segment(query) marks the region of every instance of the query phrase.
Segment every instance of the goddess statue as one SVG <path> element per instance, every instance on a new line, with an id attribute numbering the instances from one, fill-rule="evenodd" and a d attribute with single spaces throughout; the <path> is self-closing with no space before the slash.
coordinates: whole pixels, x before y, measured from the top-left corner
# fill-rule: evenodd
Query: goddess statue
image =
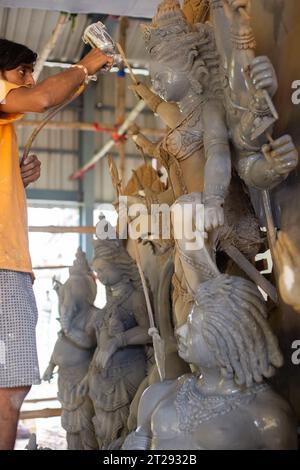
<path id="1" fill-rule="evenodd" d="M 62 427 L 67 431 L 67 442 L 69 450 L 93 450 L 97 447 L 92 420 L 94 413 L 92 403 L 87 394 L 82 394 L 80 390 L 80 384 L 87 372 L 96 347 L 96 338 L 91 325 L 95 316 L 99 315 L 99 310 L 93 304 L 96 297 L 97 289 L 95 279 L 82 250 L 78 249 L 74 263 L 70 270 L 70 276 L 64 285 L 56 282 L 56 289 L 59 299 L 59 308 L 61 328 L 48 367 L 43 376 L 43 380 L 48 381 L 52 380 L 54 368 L 58 367 L 58 398 L 62 406 Z"/>
<path id="2" fill-rule="evenodd" d="M 97 348 L 94 355 L 87 375 L 81 385 L 83 391 L 89 390 L 89 396 L 92 401 L 95 412 L 94 423 L 99 449 L 119 448 L 127 434 L 127 423 L 130 405 L 140 385 L 147 373 L 147 354 L 151 352 L 151 339 L 148 334 L 149 322 L 144 295 L 138 269 L 119 239 L 99 239 L 94 242 L 94 254 L 93 267 L 100 282 L 106 286 L 107 296 L 107 303 L 95 320 L 93 326 L 97 341 Z"/>

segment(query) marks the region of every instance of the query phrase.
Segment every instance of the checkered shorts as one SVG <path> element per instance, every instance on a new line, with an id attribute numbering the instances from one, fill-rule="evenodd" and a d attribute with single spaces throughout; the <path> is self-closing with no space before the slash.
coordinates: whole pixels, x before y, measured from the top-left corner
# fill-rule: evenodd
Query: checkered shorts
<path id="1" fill-rule="evenodd" d="M 7 388 L 32 385 L 40 383 L 40 378 L 36 344 L 37 307 L 32 287 L 32 283 L 30 274 L 6 270 L 0 270 L 0 388 Z"/>

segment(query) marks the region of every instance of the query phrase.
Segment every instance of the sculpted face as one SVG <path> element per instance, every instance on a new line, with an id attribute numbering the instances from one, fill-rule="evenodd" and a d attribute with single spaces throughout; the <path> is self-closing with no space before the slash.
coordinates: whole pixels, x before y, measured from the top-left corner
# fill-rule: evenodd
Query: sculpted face
<path id="1" fill-rule="evenodd" d="M 93 263 L 93 269 L 96 271 L 99 281 L 106 286 L 110 286 L 109 287 L 113 286 L 118 283 L 122 281 L 122 276 L 117 266 L 117 265 L 101 259 L 96 259 Z"/>
<path id="2" fill-rule="evenodd" d="M 188 92 L 190 88 L 190 84 L 188 79 L 185 73 L 172 70 L 170 67 L 163 65 L 157 62 L 152 62 L 150 67 L 150 71 L 151 79 L 154 91 L 162 98 L 167 101 L 179 102 L 185 97 Z"/>
<path id="3" fill-rule="evenodd" d="M 218 366 L 217 362 L 214 355 L 210 350 L 201 332 L 201 317 L 202 313 L 198 306 L 194 305 L 188 318 L 187 322 L 176 330 L 176 334 L 178 341 L 178 353 L 181 358 L 189 364 L 193 364 L 200 368 L 214 368 Z M 196 325 L 195 317 L 197 317 L 197 323 Z"/>

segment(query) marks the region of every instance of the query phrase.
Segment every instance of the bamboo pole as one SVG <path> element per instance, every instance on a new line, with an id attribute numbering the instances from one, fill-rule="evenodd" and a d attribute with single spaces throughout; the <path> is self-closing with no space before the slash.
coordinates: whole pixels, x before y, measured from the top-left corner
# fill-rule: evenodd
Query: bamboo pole
<path id="1" fill-rule="evenodd" d="M 79 131 L 102 132 L 99 129 L 103 128 L 106 132 L 115 132 L 118 130 L 111 125 L 98 123 L 91 123 L 75 121 L 70 122 L 58 121 L 53 121 L 48 123 L 45 127 L 45 129 L 58 130 L 74 130 Z M 140 131 L 142 133 L 146 136 L 161 137 L 165 136 L 166 132 L 166 129 L 145 128 L 141 128 Z M 42 122 L 39 120 L 22 120 L 16 122 L 15 126 L 19 128 L 34 127 L 38 126 Z"/>
<path id="2" fill-rule="evenodd" d="M 24 401 L 25 405 L 27 403 L 38 403 L 43 402 L 56 401 L 59 399 L 56 397 L 53 397 L 49 398 L 45 398 L 33 399 L 29 399 Z"/>
<path id="3" fill-rule="evenodd" d="M 82 167 L 71 175 L 69 179 L 74 180 L 81 178 L 85 175 L 85 173 L 92 169 L 100 160 L 108 154 L 115 144 L 115 140 L 112 139 L 106 143 L 102 149 L 98 152 Z M 145 109 L 146 103 L 142 100 L 140 100 L 135 107 L 134 107 L 125 120 L 122 126 L 118 129 L 117 134 L 121 136 L 126 132 L 136 119 L 141 112 Z"/>
<path id="4" fill-rule="evenodd" d="M 38 59 L 35 65 L 33 76 L 36 82 L 37 81 L 48 58 L 53 51 L 63 31 L 65 26 L 70 20 L 70 15 L 67 13 L 61 13 L 59 17 L 56 25 L 49 39 L 41 53 L 39 54 Z"/>
<path id="5" fill-rule="evenodd" d="M 57 417 L 61 416 L 62 410 L 61 408 L 44 408 L 46 409 L 39 410 L 35 410 L 21 411 L 20 416 L 20 420 L 33 419 L 44 418 Z"/>
<path id="6" fill-rule="evenodd" d="M 124 67 L 116 77 L 116 126 L 119 127 L 124 123 L 126 115 L 126 75 L 121 73 L 124 72 Z M 125 172 L 126 146 L 126 142 L 123 140 L 118 143 L 119 163 L 120 172 L 122 183 L 125 179 Z M 119 25 L 119 43 L 125 51 L 126 49 L 126 37 L 127 29 L 129 25 L 128 19 L 125 17 L 121 17 Z"/>
<path id="7" fill-rule="evenodd" d="M 80 226 L 76 227 L 64 226 L 30 226 L 29 228 L 29 232 L 34 233 L 73 233 L 88 234 L 92 234 L 96 233 L 96 231 L 95 227 L 91 226 Z"/>
<path id="8" fill-rule="evenodd" d="M 58 265 L 56 266 L 35 266 L 31 269 L 33 269 L 33 271 L 40 270 L 51 270 L 68 269 L 72 267 L 73 266 L 67 265 Z"/>

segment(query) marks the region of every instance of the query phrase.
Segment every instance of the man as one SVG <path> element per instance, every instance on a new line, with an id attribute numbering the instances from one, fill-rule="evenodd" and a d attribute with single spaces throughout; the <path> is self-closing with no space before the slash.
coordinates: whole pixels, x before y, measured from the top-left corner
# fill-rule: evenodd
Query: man
<path id="1" fill-rule="evenodd" d="M 12 450 L 14 446 L 20 407 L 32 384 L 38 384 L 40 380 L 36 348 L 35 330 L 37 319 L 37 311 L 32 286 L 32 269 L 28 247 L 27 214 L 24 186 L 38 179 L 40 172 L 40 164 L 36 156 L 30 156 L 20 169 L 17 141 L 12 122 L 22 117 L 22 113 L 31 112 L 42 113 L 62 103 L 87 82 L 88 76 L 96 73 L 105 65 L 112 66 L 113 59 L 95 49 L 89 52 L 79 63 L 65 71 L 51 77 L 36 85 L 32 76 L 37 55 L 25 46 L 1 39 L 0 44 L 0 450 Z"/>

